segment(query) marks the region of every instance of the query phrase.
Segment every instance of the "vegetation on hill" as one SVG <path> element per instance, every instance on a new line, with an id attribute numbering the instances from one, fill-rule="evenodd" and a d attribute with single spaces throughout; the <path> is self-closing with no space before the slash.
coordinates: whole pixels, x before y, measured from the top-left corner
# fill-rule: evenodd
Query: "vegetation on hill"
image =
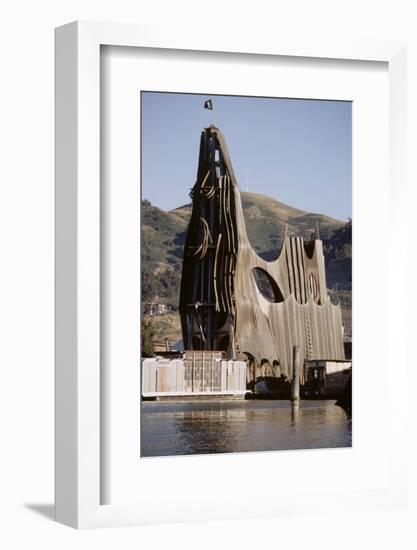
<path id="1" fill-rule="evenodd" d="M 265 259 L 270 261 L 278 257 L 284 238 L 286 227 L 288 235 L 301 236 L 308 240 L 315 231 L 318 223 L 321 238 L 329 237 L 333 231 L 343 226 L 342 222 L 320 214 L 314 214 L 303 211 L 284 204 L 264 195 L 249 193 L 241 193 L 247 233 L 252 245 L 257 253 Z"/>
<path id="2" fill-rule="evenodd" d="M 327 284 L 328 288 L 343 290 L 352 290 L 352 221 L 350 221 L 334 231 L 330 237 L 324 239 L 323 243 L 326 267 Z"/>
<path id="3" fill-rule="evenodd" d="M 176 309 L 178 305 L 183 250 L 187 222 L 181 217 L 172 212 L 166 212 L 154 206 L 149 201 L 143 200 L 141 207 L 141 214 L 142 218 L 141 233 L 142 302 L 160 301 L 168 304 L 171 308 Z"/>

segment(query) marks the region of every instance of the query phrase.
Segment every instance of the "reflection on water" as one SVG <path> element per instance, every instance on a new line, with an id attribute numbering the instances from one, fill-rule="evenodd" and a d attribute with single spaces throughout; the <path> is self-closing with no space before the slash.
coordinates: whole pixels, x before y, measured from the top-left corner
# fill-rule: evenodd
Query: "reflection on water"
<path id="1" fill-rule="evenodd" d="M 227 401 L 183 402 L 142 402 L 141 441 L 141 457 L 206 453 L 213 453 L 341 447 L 351 447 L 352 435 L 351 421 L 342 408 L 335 406 L 335 401 L 301 401 L 299 407 L 294 409 L 289 401 Z"/>

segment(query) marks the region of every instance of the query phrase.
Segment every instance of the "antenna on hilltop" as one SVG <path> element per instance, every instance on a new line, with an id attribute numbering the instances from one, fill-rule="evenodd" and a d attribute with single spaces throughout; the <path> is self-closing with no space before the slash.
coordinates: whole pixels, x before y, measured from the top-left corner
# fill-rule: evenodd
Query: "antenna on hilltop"
<path id="1" fill-rule="evenodd" d="M 249 179 L 247 174 L 246 177 L 246 192 L 249 192 Z"/>

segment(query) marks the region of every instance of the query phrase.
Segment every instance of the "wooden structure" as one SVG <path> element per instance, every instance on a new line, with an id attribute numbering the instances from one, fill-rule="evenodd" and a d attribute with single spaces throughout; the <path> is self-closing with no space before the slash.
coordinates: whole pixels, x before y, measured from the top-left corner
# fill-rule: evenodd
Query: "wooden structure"
<path id="1" fill-rule="evenodd" d="M 239 190 L 224 137 L 218 128 L 212 126 L 203 130 L 201 137 L 197 181 L 191 193 L 193 206 L 185 244 L 180 301 L 180 312 L 185 350 L 222 350 L 230 359 L 244 353 L 254 364 L 269 363 L 277 377 L 292 378 L 292 356 L 294 346 L 299 346 L 300 363 L 315 359 L 344 360 L 342 320 L 340 306 L 332 304 L 327 294 L 323 247 L 317 231 L 315 240 L 307 241 L 300 237 L 286 237 L 276 260 L 269 262 L 259 257 L 251 246 L 247 235 Z M 262 291 L 257 282 L 260 274 L 269 285 L 269 294 Z M 303 368 L 300 376 L 303 383 Z"/>
<path id="2" fill-rule="evenodd" d="M 246 387 L 246 362 L 240 361 L 226 360 L 221 352 L 211 351 L 187 351 L 183 358 L 171 359 L 158 357 L 142 359 L 142 383 L 141 392 L 144 399 L 197 398 L 221 398 L 244 399 L 247 392 Z"/>

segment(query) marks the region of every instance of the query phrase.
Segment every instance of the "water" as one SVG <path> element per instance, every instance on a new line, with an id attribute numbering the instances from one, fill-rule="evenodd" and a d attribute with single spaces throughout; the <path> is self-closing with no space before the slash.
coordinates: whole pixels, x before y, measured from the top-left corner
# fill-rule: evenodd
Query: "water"
<path id="1" fill-rule="evenodd" d="M 150 402 L 142 402 L 142 419 L 141 456 L 145 457 L 207 453 L 215 453 L 344 447 L 352 447 L 352 431 L 351 420 L 341 408 L 335 405 L 335 401 L 301 401 L 298 411 L 293 410 L 289 401 L 264 401 L 250 400 L 244 401 Z"/>

